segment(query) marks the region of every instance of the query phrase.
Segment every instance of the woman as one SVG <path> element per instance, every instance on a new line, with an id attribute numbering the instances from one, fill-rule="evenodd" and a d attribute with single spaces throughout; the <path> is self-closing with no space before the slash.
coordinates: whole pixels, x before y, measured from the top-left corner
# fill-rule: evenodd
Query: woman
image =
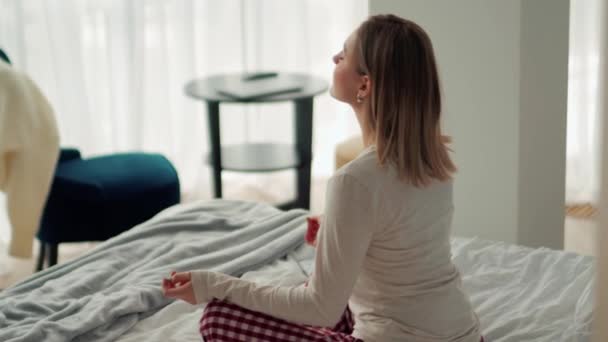
<path id="1" fill-rule="evenodd" d="M 415 23 L 392 15 L 371 16 L 346 40 L 343 50 L 334 57 L 335 68 L 331 96 L 351 105 L 358 120 L 366 148 L 356 159 L 339 170 L 329 181 L 323 222 L 316 244 L 315 270 L 308 283 L 295 287 L 263 286 L 216 272 L 197 271 L 174 274 L 162 284 L 165 295 L 195 304 L 209 302 L 201 320 L 201 333 L 205 341 L 258 340 L 285 341 L 480 341 L 479 322 L 462 287 L 459 272 L 451 261 L 450 232 L 453 211 L 452 194 L 452 175 L 455 169 L 440 129 L 441 93 L 433 49 L 428 35 Z"/>

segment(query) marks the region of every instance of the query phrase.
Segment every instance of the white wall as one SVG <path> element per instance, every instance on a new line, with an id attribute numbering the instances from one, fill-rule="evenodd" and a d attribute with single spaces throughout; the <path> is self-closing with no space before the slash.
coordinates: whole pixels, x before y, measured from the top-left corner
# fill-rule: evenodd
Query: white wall
<path id="1" fill-rule="evenodd" d="M 370 14 L 393 13 L 417 22 L 429 33 L 435 48 L 443 84 L 445 103 L 444 130 L 454 138 L 455 160 L 459 167 L 455 188 L 456 215 L 454 221 L 454 234 L 462 236 L 476 236 L 535 246 L 563 248 L 563 219 L 565 164 L 565 131 L 567 86 L 568 24 L 569 0 L 513 1 L 491 0 L 410 0 L 404 1 L 370 0 Z"/>

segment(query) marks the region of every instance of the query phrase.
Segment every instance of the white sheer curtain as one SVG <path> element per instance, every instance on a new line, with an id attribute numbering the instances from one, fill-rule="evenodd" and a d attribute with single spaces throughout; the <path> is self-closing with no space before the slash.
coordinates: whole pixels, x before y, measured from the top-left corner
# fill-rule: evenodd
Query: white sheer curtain
<path id="1" fill-rule="evenodd" d="M 600 161 L 599 157 L 601 126 L 599 114 L 599 96 L 605 96 L 606 92 L 599 89 L 598 82 L 600 51 L 600 14 L 599 9 L 601 0 L 575 0 L 571 2 L 570 25 L 569 81 L 568 98 L 567 145 L 567 163 L 566 198 L 567 203 L 597 203 L 599 194 L 599 179 Z"/>
<path id="2" fill-rule="evenodd" d="M 167 156 L 178 169 L 183 193 L 201 192 L 210 197 L 209 172 L 203 163 L 203 156 L 208 150 L 207 122 L 203 104 L 186 97 L 182 88 L 189 79 L 215 73 L 264 69 L 306 72 L 331 80 L 332 65 L 331 55 L 340 49 L 345 38 L 367 14 L 367 0 L 315 0 L 299 1 L 265 0 L 250 1 L 240 0 L 205 1 L 193 0 L 0 0 L 0 46 L 8 52 L 16 67 L 25 71 L 38 83 L 54 107 L 60 129 L 63 146 L 76 146 L 86 156 L 132 150 L 160 152 Z M 224 143 L 264 140 L 289 142 L 292 138 L 292 104 L 228 106 L 222 108 L 222 139 Z M 333 148 L 337 142 L 357 131 L 356 121 L 347 107 L 338 103 L 325 94 L 315 99 L 314 154 L 313 175 L 328 176 L 333 168 Z M 0 229 L 0 240 L 8 240 L 8 230 Z"/>

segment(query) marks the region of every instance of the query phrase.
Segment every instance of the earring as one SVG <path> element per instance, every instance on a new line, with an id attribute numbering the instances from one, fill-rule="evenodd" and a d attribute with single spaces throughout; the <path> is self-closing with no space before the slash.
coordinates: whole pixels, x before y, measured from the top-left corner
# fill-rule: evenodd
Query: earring
<path id="1" fill-rule="evenodd" d="M 359 94 L 357 94 L 356 99 L 357 103 L 362 103 L 363 101 L 363 97 Z"/>

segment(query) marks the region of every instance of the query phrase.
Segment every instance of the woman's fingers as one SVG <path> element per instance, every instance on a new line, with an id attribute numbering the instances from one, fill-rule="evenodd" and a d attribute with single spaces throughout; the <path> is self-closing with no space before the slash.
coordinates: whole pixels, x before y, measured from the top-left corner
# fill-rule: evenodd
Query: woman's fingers
<path id="1" fill-rule="evenodd" d="M 164 292 L 166 296 L 177 298 L 183 297 L 184 295 L 188 293 L 190 285 L 189 283 L 185 283 L 174 287 L 164 288 Z"/>
<path id="2" fill-rule="evenodd" d="M 171 297 L 168 292 L 170 290 L 173 288 L 171 281 L 165 278 L 163 278 L 162 283 L 162 289 L 163 295 L 167 297 Z"/>
<path id="3" fill-rule="evenodd" d="M 162 283 L 162 287 L 163 295 L 170 298 L 182 299 L 192 304 L 191 293 L 191 282 L 190 284 L 191 277 L 190 272 L 177 272 L 173 271 L 170 278 L 163 278 Z"/>
<path id="4" fill-rule="evenodd" d="M 178 299 L 185 301 L 193 305 L 196 305 L 196 300 L 192 286 L 191 281 L 191 272 L 175 272 L 173 271 L 170 278 L 162 278 L 162 291 L 164 296 L 169 298 Z"/>
<path id="5" fill-rule="evenodd" d="M 181 290 L 179 287 L 174 287 L 168 286 L 170 287 L 165 287 L 163 288 L 163 292 L 165 296 L 175 298 L 175 297 L 179 297 L 179 294 Z"/>
<path id="6" fill-rule="evenodd" d="M 190 272 L 182 272 L 178 273 L 172 273 L 171 279 L 174 284 L 181 283 L 185 283 L 189 281 L 190 281 L 191 277 Z"/>

